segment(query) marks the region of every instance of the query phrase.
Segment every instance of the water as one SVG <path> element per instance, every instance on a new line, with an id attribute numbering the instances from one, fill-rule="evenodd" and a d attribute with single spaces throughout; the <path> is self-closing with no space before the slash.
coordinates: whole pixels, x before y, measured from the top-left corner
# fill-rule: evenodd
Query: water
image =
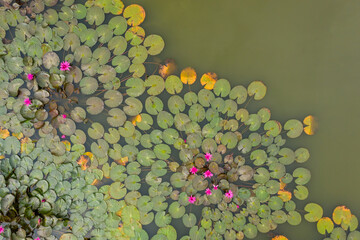
<path id="1" fill-rule="evenodd" d="M 288 141 L 293 147 L 304 146 L 310 150 L 311 158 L 305 165 L 312 171 L 312 180 L 308 185 L 310 193 L 309 198 L 304 202 L 317 202 L 323 206 L 328 217 L 336 205 L 343 204 L 349 207 L 355 215 L 360 216 L 360 207 L 358 203 L 360 192 L 356 185 L 360 180 L 360 163 L 358 156 L 358 144 L 360 129 L 360 93 L 360 70 L 358 66 L 360 61 L 360 33 L 359 29 L 360 15 L 360 2 L 354 0 L 342 1 L 338 0 L 298 1 L 281 0 L 277 1 L 260 0 L 254 1 L 232 0 L 223 1 L 213 0 L 189 0 L 171 1 L 167 0 L 147 1 L 142 0 L 132 1 L 127 0 L 125 5 L 136 2 L 145 7 L 147 16 L 143 26 L 148 34 L 153 33 L 163 36 L 166 46 L 161 58 L 171 57 L 175 59 L 180 69 L 189 66 L 194 67 L 199 74 L 209 71 L 216 72 L 220 77 L 229 79 L 233 85 L 240 84 L 247 85 L 252 80 L 261 79 L 269 86 L 267 96 L 257 105 L 271 108 L 273 118 L 284 122 L 291 118 L 302 119 L 310 113 L 318 117 L 320 128 L 315 136 L 303 136 L 298 139 Z M 316 225 L 304 222 L 300 226 L 293 227 L 284 223 L 277 232 L 284 233 L 290 239 L 323 239 L 316 231 Z"/>

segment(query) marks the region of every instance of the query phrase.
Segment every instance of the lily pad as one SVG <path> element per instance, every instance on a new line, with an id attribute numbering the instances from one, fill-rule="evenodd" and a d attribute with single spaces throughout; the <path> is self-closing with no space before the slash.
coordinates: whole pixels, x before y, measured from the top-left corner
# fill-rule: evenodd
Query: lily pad
<path id="1" fill-rule="evenodd" d="M 248 95 L 250 96 L 254 96 L 254 99 L 257 100 L 261 100 L 266 94 L 267 88 L 262 81 L 254 81 L 252 82 L 251 82 L 247 89 L 248 91 Z"/>
<path id="2" fill-rule="evenodd" d="M 308 213 L 304 215 L 304 218 L 309 222 L 315 222 L 322 218 L 323 214 L 323 210 L 321 206 L 315 203 L 309 203 L 305 206 L 304 210 L 308 212 Z"/>

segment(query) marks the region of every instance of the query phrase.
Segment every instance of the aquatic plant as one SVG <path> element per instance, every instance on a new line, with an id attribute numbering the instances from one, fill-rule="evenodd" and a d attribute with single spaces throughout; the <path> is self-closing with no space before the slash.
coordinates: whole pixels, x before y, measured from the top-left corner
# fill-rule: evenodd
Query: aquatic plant
<path id="1" fill-rule="evenodd" d="M 168 60 L 163 64 L 147 61 L 148 57 L 159 54 L 164 49 L 164 40 L 158 35 L 145 35 L 145 30 L 139 25 L 145 20 L 145 10 L 135 3 L 125 7 L 121 1 L 105 0 L 88 0 L 84 4 L 69 0 L 47 0 L 15 1 L 5 0 L 0 10 L 0 125 L 0 149 L 5 153 L 1 162 L 1 187 L 2 217 L 7 223 L 1 225 L 0 234 L 50 239 L 150 239 L 233 239 L 254 238 L 260 233 L 274 232 L 279 224 L 287 222 L 297 226 L 302 220 L 301 212 L 295 204 L 308 198 L 307 184 L 311 177 L 310 171 L 302 166 L 311 156 L 306 148 L 292 149 L 286 146 L 286 140 L 298 137 L 304 132 L 313 136 L 317 127 L 315 118 L 309 114 L 302 122 L 292 118 L 283 124 L 272 118 L 270 109 L 263 107 L 255 111 L 250 102 L 265 98 L 267 87 L 262 81 L 253 81 L 247 86 L 240 85 L 232 87 L 229 81 L 209 72 L 199 76 L 194 69 L 188 66 L 177 75 L 174 60 Z M 344 234 L 333 223 L 340 225 L 344 231 L 352 231 L 351 238 L 356 239 L 357 219 L 344 207 L 337 208 L 333 220 L 322 217 L 322 207 L 309 203 L 305 208 L 309 213 L 304 216 L 306 220 L 316 222 L 320 233 Z M 177 230 L 184 228 L 189 231 L 180 235 Z M 287 239 L 280 235 L 272 235 L 273 239 Z M 19 206 L 25 206 L 24 212 L 20 211 Z"/>

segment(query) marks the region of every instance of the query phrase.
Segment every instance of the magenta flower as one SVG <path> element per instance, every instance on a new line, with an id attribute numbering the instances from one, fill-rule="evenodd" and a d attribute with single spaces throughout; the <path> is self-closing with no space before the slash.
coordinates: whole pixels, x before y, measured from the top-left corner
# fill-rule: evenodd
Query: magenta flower
<path id="1" fill-rule="evenodd" d="M 190 170 L 190 173 L 195 174 L 197 174 L 195 173 L 199 170 L 197 168 L 193 166 Z"/>
<path id="2" fill-rule="evenodd" d="M 65 119 L 67 118 L 67 115 L 66 114 L 62 114 L 62 118 Z"/>
<path id="3" fill-rule="evenodd" d="M 236 205 L 237 208 L 239 208 L 239 205 Z"/>
<path id="4" fill-rule="evenodd" d="M 186 143 L 186 139 L 184 139 L 184 143 Z"/>
<path id="5" fill-rule="evenodd" d="M 38 237 L 33 240 L 40 240 L 40 238 Z"/>
<path id="6" fill-rule="evenodd" d="M 207 170 L 204 174 L 204 177 L 206 178 L 210 178 L 214 175 L 210 172 L 212 171 Z"/>
<path id="7" fill-rule="evenodd" d="M 42 202 L 45 202 L 46 200 L 47 199 L 42 199 Z"/>
<path id="8" fill-rule="evenodd" d="M 212 156 L 212 154 L 211 153 L 207 153 L 206 152 L 205 157 L 207 161 L 211 160 Z"/>
<path id="9" fill-rule="evenodd" d="M 70 63 L 66 61 L 64 61 L 60 63 L 60 69 L 61 71 L 65 71 L 70 70 Z"/>
<path id="10" fill-rule="evenodd" d="M 62 135 L 61 138 L 64 139 L 67 137 L 64 135 Z"/>
<path id="11" fill-rule="evenodd" d="M 208 187 L 205 191 L 205 192 L 207 195 L 211 195 L 212 193 L 210 189 Z"/>
<path id="12" fill-rule="evenodd" d="M 233 197 L 233 194 L 231 190 L 227 190 L 229 191 L 226 193 L 225 192 L 225 196 L 230 199 Z"/>
<path id="13" fill-rule="evenodd" d="M 214 190 L 217 190 L 218 189 L 218 185 L 213 185 Z"/>
<path id="14" fill-rule="evenodd" d="M 3 226 L 0 225 L 0 234 L 4 232 L 4 230 Z"/>
<path id="15" fill-rule="evenodd" d="M 29 73 L 28 75 L 27 73 L 27 79 L 29 80 L 33 80 L 34 76 L 34 75 Z"/>
<path id="16" fill-rule="evenodd" d="M 29 98 L 25 98 L 24 101 L 24 105 L 29 106 L 31 104 L 31 100 Z"/>
<path id="17" fill-rule="evenodd" d="M 188 200 L 192 205 L 196 200 L 196 197 L 191 195 Z"/>
<path id="18" fill-rule="evenodd" d="M 39 218 L 38 220 L 38 224 L 39 226 L 41 222 L 41 218 Z"/>

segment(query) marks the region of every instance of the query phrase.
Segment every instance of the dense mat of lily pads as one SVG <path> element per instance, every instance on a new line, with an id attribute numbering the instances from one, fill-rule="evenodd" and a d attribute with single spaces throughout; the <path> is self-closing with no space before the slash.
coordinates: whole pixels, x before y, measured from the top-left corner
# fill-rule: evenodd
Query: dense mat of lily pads
<path id="1" fill-rule="evenodd" d="M 2 0 L 0 11 L 0 133 L 0 189 L 1 211 L 0 239 L 123 239 L 254 239 L 259 233 L 269 233 L 273 239 L 283 240 L 288 238 L 275 234 L 278 225 L 286 222 L 292 225 L 299 225 L 303 217 L 296 206 L 296 202 L 305 200 L 308 196 L 307 184 L 311 177 L 310 171 L 302 165 L 311 157 L 307 148 L 290 149 L 286 144 L 287 139 L 299 137 L 302 133 L 313 135 L 315 122 L 312 116 L 305 117 L 304 123 L 292 118 L 283 125 L 272 118 L 270 110 L 264 107 L 252 112 L 247 108 L 251 101 L 263 99 L 268 89 L 262 81 L 253 81 L 247 86 L 231 86 L 227 79 L 219 79 L 215 73 L 206 73 L 199 77 L 193 68 L 183 69 L 179 76 L 175 74 L 173 62 L 169 61 L 162 65 L 147 61 L 149 56 L 157 55 L 164 49 L 164 40 L 158 35 L 145 35 L 145 30 L 139 25 L 145 20 L 145 10 L 137 4 L 126 6 L 120 1 L 108 0 L 86 1 L 62 0 L 43 0 L 20 1 Z M 334 239 L 360 239 L 357 218 L 343 205 L 334 210 L 333 218 L 323 217 L 323 210 L 318 204 L 310 203 L 305 208 L 307 221 L 317 222 L 317 231 Z M 160 67 L 159 73 L 154 72 L 154 65 Z"/>

